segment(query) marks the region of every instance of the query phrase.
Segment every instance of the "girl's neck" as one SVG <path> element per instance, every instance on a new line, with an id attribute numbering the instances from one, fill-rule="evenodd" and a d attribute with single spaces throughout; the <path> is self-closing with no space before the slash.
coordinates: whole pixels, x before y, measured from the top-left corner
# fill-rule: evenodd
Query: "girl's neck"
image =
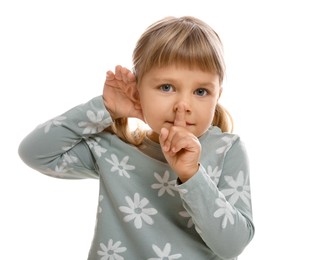
<path id="1" fill-rule="evenodd" d="M 157 143 L 159 143 L 159 134 L 158 134 L 152 130 L 148 130 L 146 134 L 149 139 Z"/>

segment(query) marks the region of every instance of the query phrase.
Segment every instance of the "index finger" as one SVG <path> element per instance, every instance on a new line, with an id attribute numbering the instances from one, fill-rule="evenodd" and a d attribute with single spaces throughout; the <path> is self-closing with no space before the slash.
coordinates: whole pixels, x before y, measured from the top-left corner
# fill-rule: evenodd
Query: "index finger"
<path id="1" fill-rule="evenodd" d="M 177 126 L 186 127 L 187 123 L 186 125 L 185 112 L 184 105 L 181 104 L 177 106 L 177 109 L 175 113 L 174 125 Z"/>

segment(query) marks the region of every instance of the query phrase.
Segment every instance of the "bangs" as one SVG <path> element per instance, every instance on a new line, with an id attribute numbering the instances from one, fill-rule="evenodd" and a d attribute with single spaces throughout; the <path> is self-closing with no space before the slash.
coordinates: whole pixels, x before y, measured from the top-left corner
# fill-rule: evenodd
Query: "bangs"
<path id="1" fill-rule="evenodd" d="M 186 18 L 176 23 L 176 20 L 168 21 L 166 26 L 160 23 L 156 24 L 149 28 L 148 34 L 143 35 L 138 43 L 133 55 L 134 68 L 137 78 L 141 77 L 152 68 L 157 67 L 163 67 L 173 65 L 181 67 L 186 67 L 190 69 L 198 69 L 209 72 L 214 71 L 219 75 L 221 81 L 223 80 L 225 67 L 222 55 L 222 46 L 218 36 L 210 27 L 205 30 L 204 31 L 202 23 L 200 27 L 192 21 L 188 21 Z M 156 28 L 160 25 L 160 29 Z"/>

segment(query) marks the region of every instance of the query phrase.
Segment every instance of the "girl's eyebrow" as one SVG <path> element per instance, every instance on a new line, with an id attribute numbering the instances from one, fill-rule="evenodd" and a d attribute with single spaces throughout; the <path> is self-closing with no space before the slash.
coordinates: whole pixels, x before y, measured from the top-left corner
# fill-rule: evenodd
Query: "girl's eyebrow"
<path id="1" fill-rule="evenodd" d="M 175 85 L 179 85 L 179 80 L 178 80 L 171 78 L 164 77 L 162 78 L 155 77 L 150 80 L 153 82 L 155 83 L 153 84 L 164 84 L 168 83 L 177 86 Z M 216 85 L 214 81 L 208 81 L 210 82 L 204 81 L 202 82 L 200 81 L 197 82 L 196 81 L 194 85 L 200 88 L 201 87 L 209 88 L 212 89 L 216 89 L 214 88 L 218 87 L 218 82 Z"/>
<path id="2" fill-rule="evenodd" d="M 169 83 L 178 84 L 179 82 L 180 81 L 173 78 L 169 78 L 165 77 L 161 78 L 157 77 L 154 77 L 150 80 L 154 82 Z M 203 86 L 210 86 L 214 87 L 216 86 L 214 82 L 212 81 L 202 81 L 204 82 L 199 81 L 194 83 L 196 84 L 194 85 Z"/>
<path id="3" fill-rule="evenodd" d="M 168 83 L 174 85 L 178 85 L 179 81 L 175 79 L 171 78 L 164 77 L 162 78 L 157 77 L 153 77 L 151 80 L 152 83 L 157 85 L 160 84 L 166 84 Z"/>

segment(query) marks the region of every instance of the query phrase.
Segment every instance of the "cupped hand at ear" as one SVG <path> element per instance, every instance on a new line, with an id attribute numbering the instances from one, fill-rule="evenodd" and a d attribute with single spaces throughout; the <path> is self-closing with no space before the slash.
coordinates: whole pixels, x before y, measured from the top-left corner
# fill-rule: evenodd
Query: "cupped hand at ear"
<path id="1" fill-rule="evenodd" d="M 107 71 L 106 78 L 103 91 L 103 95 L 104 103 L 111 115 L 113 120 L 120 118 L 127 117 L 132 117 L 144 120 L 143 115 L 142 109 L 140 104 L 138 91 L 136 85 L 136 80 L 135 76 L 131 71 L 124 67 L 119 65 L 115 67 L 115 72 L 111 71 L 112 70 Z"/>

